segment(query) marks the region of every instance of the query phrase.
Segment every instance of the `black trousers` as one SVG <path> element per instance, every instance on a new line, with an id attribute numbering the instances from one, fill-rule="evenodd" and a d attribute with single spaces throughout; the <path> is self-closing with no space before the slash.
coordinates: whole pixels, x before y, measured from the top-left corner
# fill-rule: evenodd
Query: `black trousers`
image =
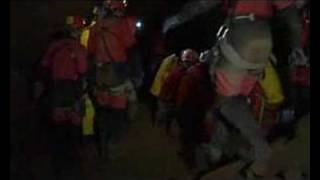
<path id="1" fill-rule="evenodd" d="M 127 113 L 127 109 L 116 109 L 108 107 L 98 106 L 96 108 L 96 118 L 94 126 L 95 126 L 95 130 L 98 143 L 98 148 L 102 156 L 108 151 L 108 146 L 110 143 L 115 144 L 119 142 L 125 133 L 129 125 L 129 121 Z"/>
<path id="2" fill-rule="evenodd" d="M 205 116 L 205 112 L 201 111 L 193 110 L 187 108 L 178 111 L 177 121 L 181 129 L 180 140 L 184 157 L 188 164 L 188 165 L 193 166 L 195 165 L 195 155 L 196 147 L 199 143 L 200 141 L 201 129 L 201 123 Z"/>
<path id="3" fill-rule="evenodd" d="M 59 125 L 51 124 L 50 127 L 50 139 L 51 143 L 50 144 L 53 159 L 53 165 L 56 172 L 59 173 L 64 170 L 69 172 L 69 169 L 76 168 L 80 163 L 80 154 L 82 138 L 82 131 L 81 126 L 76 126 L 69 124 L 63 124 Z"/>

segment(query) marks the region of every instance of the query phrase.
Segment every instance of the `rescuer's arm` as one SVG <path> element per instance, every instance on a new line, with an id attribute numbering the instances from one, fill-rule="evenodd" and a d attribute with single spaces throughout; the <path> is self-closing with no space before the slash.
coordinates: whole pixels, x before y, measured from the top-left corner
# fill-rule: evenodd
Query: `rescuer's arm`
<path id="1" fill-rule="evenodd" d="M 162 31 L 165 33 L 170 29 L 172 29 L 190 20 L 196 16 L 200 14 L 204 13 L 208 11 L 212 8 L 216 6 L 223 1 L 217 0 L 193 0 L 188 2 L 187 2 L 178 13 L 165 20 Z"/>
<path id="2" fill-rule="evenodd" d="M 289 30 L 290 36 L 290 44 L 291 52 L 289 56 L 289 64 L 293 65 L 296 64 L 307 64 L 308 60 L 308 59 L 305 54 L 302 47 L 302 20 L 299 14 L 298 10 L 296 6 L 291 6 L 280 13 L 281 18 L 283 18 Z"/>
<path id="3" fill-rule="evenodd" d="M 301 18 L 299 15 L 299 13 L 297 7 L 293 4 L 283 9 L 279 10 L 278 11 L 278 17 L 282 19 L 285 24 L 288 28 L 290 36 L 290 48 L 292 49 L 296 49 L 301 47 L 301 43 L 302 25 Z"/>

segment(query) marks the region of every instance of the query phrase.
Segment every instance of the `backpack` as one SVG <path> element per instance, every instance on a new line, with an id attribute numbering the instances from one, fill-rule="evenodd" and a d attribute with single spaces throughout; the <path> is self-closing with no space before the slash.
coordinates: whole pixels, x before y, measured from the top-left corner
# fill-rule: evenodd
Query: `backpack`
<path id="1" fill-rule="evenodd" d="M 52 78 L 58 80 L 78 80 L 81 73 L 81 69 L 83 69 L 84 68 L 82 63 L 79 64 L 78 59 L 79 57 L 75 54 L 78 50 L 74 43 L 70 40 L 62 40 L 52 45 L 46 54 L 42 65 L 43 65 L 44 68 L 48 68 L 48 71 L 52 74 Z"/>
<path id="2" fill-rule="evenodd" d="M 81 50 L 80 48 L 74 40 L 68 40 L 64 40 L 58 41 L 49 48 L 46 54 L 42 65 L 47 69 L 49 74 L 51 74 L 49 86 L 50 95 L 52 99 L 52 105 L 59 107 L 69 107 L 74 105 L 78 99 L 82 96 L 83 92 L 83 83 L 81 75 L 86 66 L 86 63 L 81 63 L 78 58 L 86 58 L 85 54 L 78 54 Z"/>

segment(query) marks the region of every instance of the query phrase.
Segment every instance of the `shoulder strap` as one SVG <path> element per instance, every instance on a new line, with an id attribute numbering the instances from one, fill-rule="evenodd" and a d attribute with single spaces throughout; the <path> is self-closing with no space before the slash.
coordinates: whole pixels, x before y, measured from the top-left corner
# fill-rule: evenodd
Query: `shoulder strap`
<path id="1" fill-rule="evenodd" d="M 235 13 L 237 2 L 238 4 L 238 0 L 227 0 L 228 9 L 231 9 L 230 14 L 228 14 L 226 21 L 227 24 L 229 24 Z"/>

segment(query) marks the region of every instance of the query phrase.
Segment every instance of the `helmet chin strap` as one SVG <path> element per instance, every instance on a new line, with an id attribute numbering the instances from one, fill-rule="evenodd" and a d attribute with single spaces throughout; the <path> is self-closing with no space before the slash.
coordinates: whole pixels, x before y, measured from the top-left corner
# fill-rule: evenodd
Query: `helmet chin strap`
<path id="1" fill-rule="evenodd" d="M 229 61 L 236 66 L 242 69 L 250 69 L 254 70 L 263 69 L 266 67 L 267 63 L 268 62 L 262 63 L 251 63 L 244 60 L 229 43 L 228 44 L 226 37 L 219 42 L 219 46 L 222 53 L 228 61 Z"/>

